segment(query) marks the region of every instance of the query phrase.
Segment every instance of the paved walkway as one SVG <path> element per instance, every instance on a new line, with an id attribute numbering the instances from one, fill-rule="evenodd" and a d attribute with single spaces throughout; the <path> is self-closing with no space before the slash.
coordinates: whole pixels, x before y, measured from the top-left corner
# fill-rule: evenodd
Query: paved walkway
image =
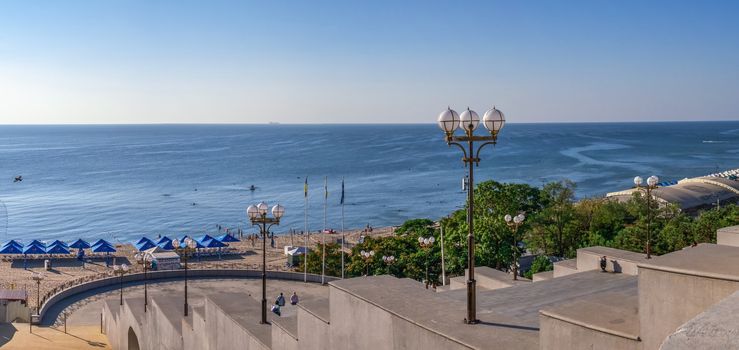
<path id="1" fill-rule="evenodd" d="M 32 333 L 29 333 L 29 328 L 27 323 L 0 323 L 0 347 L 4 350 L 43 350 L 112 349 L 108 344 L 106 336 L 100 333 L 99 326 L 76 326 L 68 325 L 66 335 L 63 328 L 39 327 L 33 327 Z"/>

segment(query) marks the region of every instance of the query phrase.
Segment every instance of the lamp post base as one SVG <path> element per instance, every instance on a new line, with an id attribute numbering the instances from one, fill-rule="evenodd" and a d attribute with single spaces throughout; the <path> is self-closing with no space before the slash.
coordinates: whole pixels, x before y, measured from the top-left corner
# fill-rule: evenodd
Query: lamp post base
<path id="1" fill-rule="evenodd" d="M 262 307 L 262 319 L 260 323 L 263 324 L 268 324 L 266 317 L 267 303 L 266 299 L 264 299 L 261 301 Z"/>

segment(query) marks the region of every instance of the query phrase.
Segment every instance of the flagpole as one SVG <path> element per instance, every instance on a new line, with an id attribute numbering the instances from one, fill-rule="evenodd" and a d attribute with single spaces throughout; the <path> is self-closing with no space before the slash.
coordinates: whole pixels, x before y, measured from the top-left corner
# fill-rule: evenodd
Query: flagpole
<path id="1" fill-rule="evenodd" d="M 345 254 L 344 249 L 345 243 L 345 239 L 344 216 L 344 179 L 342 176 L 342 181 L 341 204 L 341 228 L 342 232 L 341 255 L 341 278 L 344 279 L 345 277 Z"/>
<path id="2" fill-rule="evenodd" d="M 308 244 L 309 230 L 308 232 L 307 215 L 308 202 L 307 191 L 307 175 L 305 179 L 304 192 L 304 245 L 304 282 L 308 283 L 307 282 L 307 274 Z"/>
<path id="3" fill-rule="evenodd" d="M 446 287 L 445 281 L 446 283 L 445 273 L 444 252 L 444 242 L 443 227 L 443 223 L 440 219 L 440 230 L 441 250 L 441 258 L 442 278 L 442 285 Z"/>
<path id="4" fill-rule="evenodd" d="M 324 214 L 324 229 L 321 236 L 322 240 L 322 270 L 321 283 L 325 285 L 325 256 L 326 258 L 325 249 L 325 237 L 327 226 L 327 199 L 328 195 L 327 186 L 327 175 L 325 178 L 325 184 L 324 189 L 325 187 Z"/>

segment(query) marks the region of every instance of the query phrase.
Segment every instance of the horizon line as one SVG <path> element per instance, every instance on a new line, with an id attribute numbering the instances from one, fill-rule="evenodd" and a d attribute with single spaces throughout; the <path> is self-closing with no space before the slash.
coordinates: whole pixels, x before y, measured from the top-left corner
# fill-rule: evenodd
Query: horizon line
<path id="1" fill-rule="evenodd" d="M 91 122 L 47 123 L 0 123 L 0 126 L 140 126 L 149 125 L 153 126 L 180 125 L 184 126 L 188 125 L 251 125 L 256 126 L 260 125 L 271 126 L 278 126 L 282 125 L 293 126 L 328 125 L 433 125 L 437 124 L 434 122 L 387 122 L 373 123 L 369 122 L 341 123 L 324 122 L 286 123 L 271 121 L 269 122 L 163 122 L 141 123 L 97 123 Z M 515 124 L 519 125 L 536 124 L 632 124 L 663 123 L 689 123 L 712 122 L 739 122 L 739 119 L 727 120 L 718 120 L 712 119 L 710 120 L 661 120 L 647 121 L 643 120 L 623 121 L 550 121 L 528 122 L 514 122 L 506 121 L 506 124 Z"/>

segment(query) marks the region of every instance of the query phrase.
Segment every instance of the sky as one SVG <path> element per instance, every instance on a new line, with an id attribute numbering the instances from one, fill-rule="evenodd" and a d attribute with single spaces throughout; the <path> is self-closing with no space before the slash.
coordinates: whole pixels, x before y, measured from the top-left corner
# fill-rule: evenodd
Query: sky
<path id="1" fill-rule="evenodd" d="M 594 0 L 550 1 L 195 1 L 120 0 L 100 1 L 0 1 L 0 124 L 84 123 L 432 123 L 447 105 L 459 111 L 468 107 L 481 113 L 494 105 L 504 112 L 509 122 L 604 122 L 682 120 L 739 120 L 739 1 L 616 1 Z"/>

